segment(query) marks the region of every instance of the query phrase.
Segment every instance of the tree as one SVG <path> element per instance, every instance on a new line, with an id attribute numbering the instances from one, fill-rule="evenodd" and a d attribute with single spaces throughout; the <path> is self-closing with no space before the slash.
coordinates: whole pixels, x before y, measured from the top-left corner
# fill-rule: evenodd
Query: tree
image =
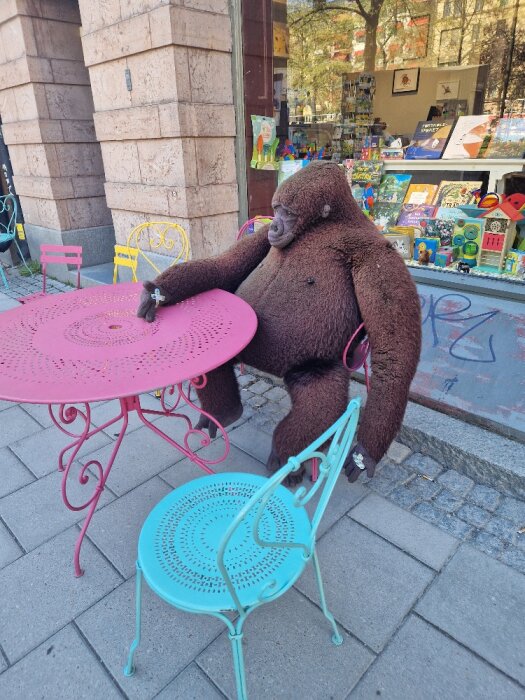
<path id="1" fill-rule="evenodd" d="M 501 112 L 505 107 L 504 102 L 516 100 L 525 97 L 525 39 L 508 25 L 503 23 L 495 25 L 489 25 L 481 43 L 480 61 L 489 65 L 488 84 L 490 89 L 485 102 L 492 103 L 494 112 Z"/>
<path id="2" fill-rule="evenodd" d="M 315 109 L 319 103 L 322 112 L 340 112 L 341 89 L 339 77 L 348 72 L 348 63 L 346 59 L 351 50 L 351 39 L 354 29 L 354 21 L 351 15 L 343 13 L 317 13 L 310 15 L 308 21 L 298 22 L 309 9 L 304 2 L 289 11 L 290 39 L 290 55 L 288 64 L 289 74 L 289 87 L 305 95 L 309 93 L 309 99 Z"/>
<path id="3" fill-rule="evenodd" d="M 340 2 L 333 2 L 330 0 L 314 0 L 312 9 L 305 12 L 299 17 L 290 23 L 290 28 L 297 24 L 301 24 L 312 19 L 315 15 L 329 13 L 348 13 L 359 16 L 365 23 L 366 32 L 365 37 L 364 62 L 364 67 L 365 71 L 373 71 L 375 68 L 375 63 L 377 48 L 377 35 L 381 11 L 386 0 L 340 0 Z"/>
<path id="4" fill-rule="evenodd" d="M 386 60 L 386 45 L 396 34 L 398 26 L 398 17 L 404 14 L 412 15 L 412 0 L 313 0 L 313 4 L 303 2 L 301 11 L 294 13 L 289 13 L 297 15 L 290 21 L 290 27 L 293 32 L 295 27 L 310 22 L 316 16 L 348 13 L 363 22 L 365 27 L 364 70 L 368 72 L 374 71 L 376 66 L 376 59 L 378 48 L 382 51 L 383 65 Z"/>

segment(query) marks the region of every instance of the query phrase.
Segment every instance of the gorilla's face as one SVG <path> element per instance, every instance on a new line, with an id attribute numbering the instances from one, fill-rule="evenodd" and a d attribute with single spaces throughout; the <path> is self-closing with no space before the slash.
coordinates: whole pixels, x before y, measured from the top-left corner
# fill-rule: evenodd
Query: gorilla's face
<path id="1" fill-rule="evenodd" d="M 276 205 L 274 208 L 274 218 L 269 228 L 268 235 L 268 239 L 271 245 L 277 248 L 283 248 L 290 244 L 295 239 L 298 216 L 293 212 L 282 205 Z"/>

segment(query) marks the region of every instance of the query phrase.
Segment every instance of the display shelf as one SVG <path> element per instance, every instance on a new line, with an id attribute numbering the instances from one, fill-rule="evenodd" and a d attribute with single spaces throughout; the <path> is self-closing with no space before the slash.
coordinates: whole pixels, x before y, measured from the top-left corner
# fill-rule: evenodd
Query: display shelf
<path id="1" fill-rule="evenodd" d="M 506 174 L 510 172 L 522 170 L 525 166 L 525 159 L 446 159 L 422 160 L 384 160 L 384 168 L 385 172 L 407 171 L 445 171 L 449 170 L 469 172 L 489 172 L 488 191 L 495 191 L 499 180 Z"/>

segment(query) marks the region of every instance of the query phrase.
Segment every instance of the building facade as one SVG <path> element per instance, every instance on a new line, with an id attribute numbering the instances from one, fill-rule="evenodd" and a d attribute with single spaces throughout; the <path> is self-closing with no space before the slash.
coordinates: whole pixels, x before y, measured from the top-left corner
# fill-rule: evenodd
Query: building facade
<path id="1" fill-rule="evenodd" d="M 112 260 L 114 242 L 125 243 L 132 226 L 150 220 L 177 221 L 188 231 L 194 258 L 219 251 L 224 230 L 237 230 L 239 208 L 234 143 L 236 133 L 231 64 L 232 42 L 228 0 L 187 0 L 183 3 L 163 0 L 4 0 L 0 6 L 0 116 L 31 252 L 36 256 L 41 241 L 84 245 L 84 265 L 95 265 Z"/>

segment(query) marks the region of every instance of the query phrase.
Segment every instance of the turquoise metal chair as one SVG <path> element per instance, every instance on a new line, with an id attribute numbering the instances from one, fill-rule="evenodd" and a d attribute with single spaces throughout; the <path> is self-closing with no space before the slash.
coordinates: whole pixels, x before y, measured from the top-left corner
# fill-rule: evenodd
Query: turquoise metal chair
<path id="1" fill-rule="evenodd" d="M 308 562 L 312 560 L 319 588 L 321 607 L 332 628 L 332 642 L 339 646 L 344 640 L 326 603 L 315 545 L 318 527 L 352 444 L 358 420 L 360 399 L 355 397 L 341 417 L 313 443 L 269 478 L 247 473 L 222 473 L 196 479 L 176 489 L 159 502 L 146 519 L 139 536 L 136 585 L 136 636 L 131 646 L 124 674 L 129 677 L 135 672 L 134 655 L 140 642 L 141 624 L 141 593 L 143 577 L 153 591 L 168 603 L 184 611 L 216 616 L 227 626 L 232 647 L 238 698 L 246 700 L 247 694 L 242 645 L 244 623 L 251 612 L 264 603 L 271 602 L 287 591 L 298 579 Z M 285 478 L 313 457 L 319 460 L 319 477 L 310 489 L 301 486 L 294 494 L 282 485 Z M 311 520 L 305 507 L 316 495 L 320 497 Z M 230 620 L 226 614 L 229 610 L 239 613 L 235 620 Z"/>
<path id="2" fill-rule="evenodd" d="M 21 260 L 32 277 L 32 273 L 26 262 L 16 238 L 17 205 L 16 200 L 13 195 L 9 194 L 10 195 L 0 196 L 0 252 L 6 252 L 12 244 L 14 242 Z M 0 275 L 6 289 L 10 288 L 0 263 Z"/>

